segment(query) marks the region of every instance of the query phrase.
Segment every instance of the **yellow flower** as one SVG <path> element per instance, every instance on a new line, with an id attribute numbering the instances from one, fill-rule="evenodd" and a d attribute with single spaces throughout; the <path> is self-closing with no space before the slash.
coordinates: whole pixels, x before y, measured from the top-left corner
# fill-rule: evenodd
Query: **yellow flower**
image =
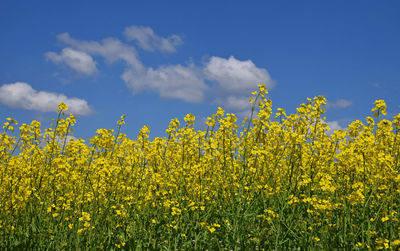
<path id="1" fill-rule="evenodd" d="M 384 222 L 388 221 L 389 219 L 390 218 L 386 216 L 386 217 L 381 218 L 381 221 Z"/>
<path id="2" fill-rule="evenodd" d="M 400 240 L 398 239 L 394 240 L 391 244 L 392 246 L 396 246 L 400 245 Z"/>
<path id="3" fill-rule="evenodd" d="M 371 111 L 371 112 L 375 112 L 374 115 L 374 117 L 379 117 L 379 113 L 381 113 L 383 115 L 387 115 L 386 108 L 386 104 L 384 100 L 376 100 L 375 102 L 375 106 Z"/>
<path id="4" fill-rule="evenodd" d="M 319 240 L 321 239 L 315 236 L 313 236 L 312 239 L 317 242 L 321 241 Z"/>
<path id="5" fill-rule="evenodd" d="M 208 229 L 211 233 L 215 232 L 216 229 L 213 227 L 208 227 Z"/>
<path id="6" fill-rule="evenodd" d="M 60 104 L 59 102 L 58 108 L 58 112 L 63 111 L 69 110 L 68 109 L 68 107 L 65 103 L 61 102 Z"/>

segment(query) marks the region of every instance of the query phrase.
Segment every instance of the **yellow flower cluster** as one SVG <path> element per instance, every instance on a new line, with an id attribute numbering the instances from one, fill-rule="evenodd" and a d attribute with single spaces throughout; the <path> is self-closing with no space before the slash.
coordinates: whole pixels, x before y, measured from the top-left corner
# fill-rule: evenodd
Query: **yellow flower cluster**
<path id="1" fill-rule="evenodd" d="M 372 117 L 366 117 L 366 124 L 358 120 L 350 124 L 346 130 L 338 130 L 328 135 L 329 128 L 323 116 L 326 99 L 320 96 L 308 100 L 297 109 L 297 113 L 288 115 L 280 107 L 274 116 L 265 85 L 261 85 L 250 100 L 253 105 L 251 116 L 238 125 L 236 116 L 219 108 L 216 113 L 208 118 L 205 130 L 194 130 L 195 115 L 187 114 L 182 125 L 178 119 L 171 120 L 165 136 L 149 140 L 150 129 L 144 125 L 136 139 L 129 139 L 120 131 L 125 122 L 125 114 L 117 124 L 117 130 L 98 129 L 87 145 L 83 139 L 71 139 L 75 118 L 72 114 L 64 118 L 67 105 L 60 103 L 58 119 L 43 133 L 39 121 L 21 125 L 18 137 L 14 131 L 18 122 L 10 118 L 4 123 L 0 143 L 0 248 L 16 248 L 21 247 L 58 249 L 76 247 L 105 249 L 135 247 L 162 249 L 241 247 L 290 249 L 300 247 L 352 249 L 365 248 L 394 248 L 399 245 L 400 165 L 400 113 L 391 121 L 379 117 L 386 114 L 386 103 L 382 100 L 376 101 Z"/>

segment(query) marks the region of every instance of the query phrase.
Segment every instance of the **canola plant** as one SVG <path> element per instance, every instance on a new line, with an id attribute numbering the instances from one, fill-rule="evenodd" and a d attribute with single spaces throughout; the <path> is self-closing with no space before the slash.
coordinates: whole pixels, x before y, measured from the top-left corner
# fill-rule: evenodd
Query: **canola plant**
<path id="1" fill-rule="evenodd" d="M 400 206 L 400 113 L 391 121 L 380 118 L 387 113 L 384 100 L 377 100 L 372 111 L 374 117 L 367 117 L 365 123 L 356 119 L 347 129 L 330 132 L 324 116 L 326 100 L 321 96 L 309 99 L 297 109 L 297 113 L 289 115 L 281 108 L 273 115 L 271 100 L 267 99 L 266 85 L 259 85 L 259 91 L 253 93 L 251 116 L 238 125 L 236 116 L 221 109 L 207 119 L 205 130 L 194 130 L 195 117 L 191 114 L 186 115 L 183 125 L 178 119 L 171 120 L 165 136 L 149 141 L 149 127 L 143 126 L 136 139 L 129 139 L 120 131 L 125 123 L 125 115 L 118 121 L 116 130 L 99 129 L 89 141 L 71 138 L 75 121 L 73 114 L 65 115 L 67 108 L 62 102 L 59 106 L 58 117 L 50 127 L 42 131 L 40 123 L 36 121 L 19 127 L 14 119 L 8 118 L 0 135 L 0 249 L 64 250 L 123 249 L 184 249 L 271 250 L 294 249 L 345 249 L 354 250 L 377 249 L 397 249 L 400 244 L 399 210 Z"/>

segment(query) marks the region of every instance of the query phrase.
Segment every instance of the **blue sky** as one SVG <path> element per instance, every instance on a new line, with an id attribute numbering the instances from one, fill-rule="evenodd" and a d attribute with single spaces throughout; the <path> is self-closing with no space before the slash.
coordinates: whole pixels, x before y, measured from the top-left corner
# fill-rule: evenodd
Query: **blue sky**
<path id="1" fill-rule="evenodd" d="M 196 116 L 197 128 L 202 128 L 205 118 L 216 112 L 218 106 L 243 117 L 249 109 L 246 100 L 259 83 L 267 83 L 274 108 L 282 107 L 290 114 L 309 97 L 323 95 L 328 99 L 327 120 L 334 128 L 346 127 L 349 122 L 369 116 L 375 99 L 384 99 L 388 106 L 389 120 L 400 111 L 400 1 L 158 1 L 16 1 L 2 0 L 0 4 L 0 118 L 13 117 L 23 124 L 38 119 L 46 128 L 56 115 L 56 102 L 65 101 L 77 117 L 75 137 L 90 138 L 98 128 L 115 128 L 116 122 L 122 114 L 127 114 L 124 132 L 133 139 L 144 124 L 150 127 L 152 137 L 164 135 L 170 120 L 175 117 L 182 121 L 185 114 L 192 113 Z"/>

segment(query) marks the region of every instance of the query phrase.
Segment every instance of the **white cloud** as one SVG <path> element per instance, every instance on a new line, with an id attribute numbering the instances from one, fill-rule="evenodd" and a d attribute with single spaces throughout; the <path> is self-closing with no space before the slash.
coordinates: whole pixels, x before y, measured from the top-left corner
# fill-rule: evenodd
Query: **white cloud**
<path id="1" fill-rule="evenodd" d="M 211 57 L 209 61 L 202 67 L 192 65 L 184 66 L 179 64 L 155 67 L 147 67 L 140 61 L 135 48 L 123 43 L 117 39 L 113 38 L 108 38 L 104 39 L 100 42 L 92 41 L 83 41 L 73 38 L 67 33 L 63 33 L 57 36 L 59 41 L 63 42 L 74 50 L 79 51 L 91 56 L 101 56 L 110 64 L 116 61 L 121 60 L 127 64 L 121 77 L 132 91 L 135 94 L 145 90 L 151 90 L 158 93 L 160 97 L 167 98 L 181 99 L 187 102 L 199 102 L 203 100 L 205 91 L 209 88 L 204 81 L 208 80 L 217 84 L 212 86 L 215 97 L 215 102 L 238 112 L 242 112 L 249 109 L 248 100 L 251 92 L 257 89 L 257 85 L 265 83 L 269 89 L 273 87 L 274 83 L 271 79 L 266 69 L 258 68 L 251 60 L 241 61 L 232 56 L 227 59 L 219 57 Z M 180 38 L 174 35 L 167 38 L 163 38 L 156 35 L 150 28 L 134 26 L 125 29 L 125 34 L 129 40 L 136 40 L 143 49 L 151 50 L 174 51 L 177 45 L 181 43 Z M 63 53 L 56 55 L 50 53 L 48 57 L 53 57 L 57 61 L 58 57 L 62 57 Z"/>
<path id="2" fill-rule="evenodd" d="M 218 84 L 217 87 L 216 98 L 215 102 L 225 108 L 231 109 L 240 117 L 248 116 L 251 110 L 251 106 L 249 100 L 252 91 L 258 90 L 257 84 L 266 84 L 267 88 L 270 89 L 274 86 L 274 83 L 266 69 L 258 68 L 251 60 L 241 61 L 232 56 L 227 59 L 213 56 L 206 64 L 204 68 L 204 75 L 210 80 L 214 81 Z"/>
<path id="3" fill-rule="evenodd" d="M 59 55 L 53 52 L 50 52 L 46 53 L 46 59 L 51 61 L 57 64 L 62 63 L 64 63 L 76 71 L 83 74 L 90 75 L 96 72 L 97 72 L 96 65 L 94 61 L 91 56 L 84 52 L 75 50 L 70 48 L 64 48 L 60 54 Z"/>
<path id="4" fill-rule="evenodd" d="M 232 112 L 239 118 L 239 120 L 245 117 L 250 117 L 252 104 L 249 103 L 249 100 L 250 96 L 242 96 L 238 95 L 236 96 L 230 95 L 232 96 L 221 96 L 217 97 L 216 102 L 219 105 L 224 109 L 228 109 L 233 111 Z M 254 112 L 253 116 L 257 115 Z"/>
<path id="5" fill-rule="evenodd" d="M 240 61 L 231 56 L 229 59 L 214 57 L 201 69 L 192 65 L 186 66 L 179 65 L 165 66 L 161 66 L 155 69 L 149 67 L 144 72 L 132 71 L 130 68 L 123 73 L 122 78 L 134 93 L 137 93 L 144 89 L 149 88 L 158 92 L 161 97 L 170 98 L 175 98 L 190 102 L 199 102 L 203 100 L 204 92 L 208 86 L 203 82 L 207 79 L 216 82 L 219 89 L 216 94 L 216 103 L 223 105 L 223 106 L 237 111 L 250 110 L 248 100 L 251 92 L 257 89 L 257 85 L 261 83 L 266 83 L 270 88 L 274 85 L 266 69 L 258 68 L 250 61 Z"/>
<path id="6" fill-rule="evenodd" d="M 328 100 L 327 105 L 327 107 L 338 108 L 345 108 L 350 106 L 354 103 L 348 100 L 342 99 L 340 99 L 335 102 L 329 102 Z"/>
<path id="7" fill-rule="evenodd" d="M 67 33 L 63 33 L 57 36 L 58 40 L 76 49 L 87 53 L 92 55 L 96 55 L 104 57 L 108 63 L 113 63 L 118 60 L 122 60 L 126 62 L 129 66 L 139 71 L 144 69 L 142 62 L 138 58 L 137 53 L 134 47 L 127 45 L 123 43 L 117 39 L 113 38 L 109 38 L 103 39 L 101 43 L 94 41 L 81 41 L 73 38 Z"/>
<path id="8" fill-rule="evenodd" d="M 68 111 L 76 115 L 87 115 L 92 113 L 92 109 L 88 106 L 87 101 L 77 98 L 69 98 L 62 94 L 60 94 L 42 91 L 37 91 L 28 84 L 23 82 L 17 82 L 10 84 L 5 84 L 0 87 L 0 103 L 6 106 L 25 109 L 28 110 L 33 110 L 45 112 L 52 112 L 57 111 L 59 102 L 64 102 L 69 107 Z"/>
<path id="9" fill-rule="evenodd" d="M 328 125 L 331 129 L 332 130 L 334 131 L 339 130 L 344 130 L 344 128 L 340 126 L 340 124 L 336 121 L 331 121 L 326 123 L 328 124 Z"/>
<path id="10" fill-rule="evenodd" d="M 236 111 L 242 111 L 251 110 L 251 105 L 249 102 L 249 100 L 250 96 L 222 96 L 217 98 L 216 102 L 224 107 L 226 107 L 232 109 Z"/>
<path id="11" fill-rule="evenodd" d="M 161 51 L 171 52 L 175 52 L 177 46 L 183 44 L 182 39 L 176 35 L 172 35 L 166 38 L 160 37 L 156 35 L 152 29 L 148 27 L 138 26 L 130 26 L 125 29 L 124 33 L 128 41 L 137 40 L 138 46 L 145 50 L 149 51 L 153 51 L 157 49 Z"/>
<path id="12" fill-rule="evenodd" d="M 127 67 L 121 77 L 134 94 L 144 90 L 149 89 L 158 92 L 161 97 L 168 98 L 174 98 L 183 100 L 189 102 L 200 102 L 203 98 L 206 87 L 205 83 L 197 72 L 194 66 L 185 66 L 179 65 L 165 66 L 161 66 L 155 69 L 151 67 L 145 67 L 139 59 L 136 50 L 132 47 L 123 43 L 116 39 L 112 38 L 104 39 L 101 43 L 93 41 L 81 41 L 72 37 L 67 33 L 63 33 L 57 36 L 60 41 L 76 49 L 92 55 L 98 55 L 105 58 L 109 63 L 113 63 L 119 59 L 127 63 Z M 160 43 L 157 48 L 161 50 L 170 50 L 170 45 L 177 45 L 170 39 L 156 37 Z"/>
<path id="13" fill-rule="evenodd" d="M 250 95 L 250 92 L 256 90 L 258 85 L 264 83 L 271 89 L 274 85 L 266 69 L 256 67 L 254 63 L 251 60 L 243 61 L 238 60 L 232 56 L 228 59 L 213 56 L 210 60 L 205 67 L 205 73 L 208 78 L 217 82 L 222 90 L 227 93 L 246 94 Z"/>
<path id="14" fill-rule="evenodd" d="M 137 93 L 144 89 L 152 89 L 159 93 L 160 97 L 181 99 L 185 101 L 194 103 L 199 102 L 203 99 L 204 91 L 207 87 L 203 81 L 198 75 L 194 66 L 190 66 L 186 67 L 178 64 L 179 65 L 166 66 L 162 66 L 156 69 L 150 67 L 143 73 L 138 73 L 129 69 L 123 73 L 122 78 L 130 89 L 135 93 Z"/>
<path id="15" fill-rule="evenodd" d="M 329 125 L 327 126 L 331 129 L 327 131 L 327 134 L 330 135 L 334 133 L 334 131 L 341 130 L 345 130 L 345 128 L 341 127 L 339 123 L 336 121 L 331 121 L 326 123 Z"/>

